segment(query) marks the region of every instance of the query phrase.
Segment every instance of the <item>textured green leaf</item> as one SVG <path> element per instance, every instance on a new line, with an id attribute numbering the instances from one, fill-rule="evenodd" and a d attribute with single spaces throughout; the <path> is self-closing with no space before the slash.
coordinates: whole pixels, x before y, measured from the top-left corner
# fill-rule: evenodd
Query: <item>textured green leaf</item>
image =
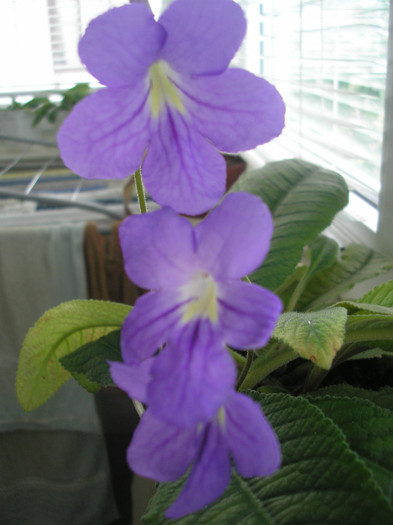
<path id="1" fill-rule="evenodd" d="M 285 313 L 281 315 L 277 323 L 272 336 L 289 345 L 302 357 L 310 360 L 321 368 L 329 369 L 333 359 L 343 343 L 347 316 L 347 312 L 345 308 L 330 308 L 316 312 L 303 313 L 293 312 Z"/>
<path id="2" fill-rule="evenodd" d="M 60 362 L 73 376 L 83 387 L 89 390 L 89 382 L 99 387 L 113 385 L 112 379 L 109 373 L 109 366 L 107 361 L 121 361 L 120 340 L 120 330 L 116 330 L 92 342 L 86 343 L 75 351 L 61 358 Z"/>
<path id="3" fill-rule="evenodd" d="M 306 263 L 308 267 L 307 276 L 308 281 L 315 273 L 331 266 L 337 260 L 339 249 L 338 244 L 333 240 L 324 236 L 318 236 L 305 250 L 307 259 Z"/>
<path id="4" fill-rule="evenodd" d="M 384 306 L 377 304 L 368 303 L 357 301 L 340 301 L 333 306 L 344 307 L 348 312 L 348 314 L 360 313 L 367 314 L 374 314 L 374 313 L 378 314 L 393 315 L 393 308 Z"/>
<path id="5" fill-rule="evenodd" d="M 261 169 L 243 174 L 231 189 L 231 191 L 245 191 L 259 195 L 269 207 L 274 217 L 274 232 L 269 253 L 262 266 L 250 276 L 251 280 L 270 289 L 275 290 L 292 274 L 301 257 L 304 246 L 312 241 L 323 229 L 329 225 L 336 213 L 346 205 L 348 200 L 348 192 L 345 182 L 342 177 L 335 173 L 298 159 L 292 159 L 268 164 Z"/>
<path id="6" fill-rule="evenodd" d="M 386 386 L 377 391 L 364 389 L 365 388 L 354 387 L 351 385 L 344 383 L 343 384 L 333 385 L 321 388 L 317 391 L 308 394 L 307 397 L 315 397 L 328 395 L 328 396 L 356 398 L 366 399 L 383 408 L 386 408 L 393 411 L 393 388 Z"/>
<path id="7" fill-rule="evenodd" d="M 391 280 L 378 286 L 371 290 L 362 297 L 359 301 L 363 303 L 374 304 L 386 307 L 393 308 L 393 280 Z"/>
<path id="8" fill-rule="evenodd" d="M 361 245 L 350 245 L 341 252 L 341 256 L 339 260 L 328 268 L 316 274 L 310 281 L 299 300 L 298 307 L 301 310 L 318 308 L 332 304 L 341 298 L 342 294 L 348 291 L 357 283 L 372 278 L 393 268 L 393 260 L 381 255 L 366 247 Z M 361 302 L 372 302 L 370 301 L 365 301 L 363 297 Z"/>
<path id="9" fill-rule="evenodd" d="M 370 313 L 356 313 L 358 314 L 348 316 L 346 328 L 345 343 L 371 341 L 382 341 L 384 340 L 391 341 L 393 336 L 393 316 L 391 315 Z"/>
<path id="10" fill-rule="evenodd" d="M 327 396 L 321 397 L 308 398 L 314 404 L 342 430 L 351 449 L 359 454 L 373 472 L 376 480 L 387 497 L 392 501 L 393 491 L 393 413 L 389 410 L 380 407 L 366 399 Z"/>
<path id="11" fill-rule="evenodd" d="M 275 525 L 378 525 L 393 522 L 393 510 L 374 479 L 372 473 L 358 455 L 350 450 L 344 435 L 337 425 L 318 408 L 303 398 L 296 398 L 282 394 L 261 394 L 254 391 L 251 396 L 262 405 L 264 411 L 277 433 L 282 447 L 283 461 L 280 470 L 269 478 L 253 478 L 243 481 L 235 473 L 225 494 L 215 503 L 196 513 L 176 521 L 177 525 L 263 525 L 267 523 Z M 162 525 L 172 523 L 164 517 L 164 511 L 178 494 L 184 481 L 179 481 L 171 484 L 162 484 L 150 504 L 147 513 L 143 519 L 144 523 L 152 525 Z"/>
<path id="12" fill-rule="evenodd" d="M 70 374 L 61 366 L 59 359 L 75 350 L 87 342 L 93 341 L 114 330 L 120 328 L 131 307 L 126 305 L 104 301 L 86 300 L 77 300 L 64 303 L 47 311 L 28 332 L 22 347 L 18 367 L 16 382 L 16 389 L 19 402 L 24 409 L 28 411 L 35 409 L 49 399 L 66 380 L 70 378 Z"/>

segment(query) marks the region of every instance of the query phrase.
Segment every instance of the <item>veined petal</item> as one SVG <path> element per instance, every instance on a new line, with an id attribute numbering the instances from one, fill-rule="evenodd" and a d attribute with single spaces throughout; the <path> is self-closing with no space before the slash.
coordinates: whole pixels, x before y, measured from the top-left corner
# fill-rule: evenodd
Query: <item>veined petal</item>
<path id="1" fill-rule="evenodd" d="M 167 32 L 168 36 L 160 56 L 169 62 L 173 68 L 179 71 L 197 75 L 202 75 L 218 74 L 227 68 L 230 61 L 239 47 L 244 37 L 246 30 L 246 20 L 240 7 L 231 0 L 176 0 L 168 8 L 160 18 L 158 22 Z"/>
<path id="2" fill-rule="evenodd" d="M 144 182 L 147 190 L 154 199 L 162 205 L 168 205 L 178 212 L 190 215 L 195 215 L 205 212 L 217 203 L 225 191 L 226 169 L 224 158 L 212 145 L 190 127 L 187 120 L 180 113 L 165 109 L 157 120 L 155 129 L 143 167 Z"/>
<path id="3" fill-rule="evenodd" d="M 187 219 L 180 217 L 170 208 L 164 208 L 149 213 L 131 216 L 125 219 L 119 228 L 119 236 L 125 264 L 126 273 L 133 282 L 144 289 L 164 289 L 182 285 L 191 277 L 195 262 L 193 229 L 191 224 Z"/>
<path id="4" fill-rule="evenodd" d="M 192 78 L 182 77 L 179 87 L 183 93 L 184 104 L 191 115 L 196 129 L 205 137 L 211 141 L 219 150 L 227 152 L 237 152 L 247 150 L 268 142 L 280 134 L 284 126 L 285 106 L 281 96 L 273 85 L 261 78 L 241 69 L 232 68 L 217 76 Z"/>
<path id="5" fill-rule="evenodd" d="M 229 451 L 226 440 L 217 424 L 208 424 L 200 434 L 199 443 L 199 450 L 194 462 L 190 475 L 180 495 L 164 514 L 169 518 L 177 519 L 185 515 L 196 511 L 211 503 L 222 494 L 230 481 L 231 471 L 231 466 L 229 456 Z"/>
<path id="6" fill-rule="evenodd" d="M 155 60 L 166 39 L 166 30 L 155 21 L 152 12 L 145 6 L 134 4 L 111 9 L 91 21 L 79 44 L 79 53 L 81 60 L 86 66 L 89 72 L 103 84 L 112 87 L 122 87 L 134 84 L 146 76 L 149 67 Z"/>
<path id="7" fill-rule="evenodd" d="M 197 241 L 197 250 L 198 256 L 205 270 L 212 274 L 216 280 L 223 281 L 229 279 L 238 279 L 253 271 L 261 264 L 269 249 L 271 236 L 273 231 L 273 223 L 269 209 L 258 197 L 247 193 L 240 192 L 227 195 L 219 206 L 210 212 L 208 216 L 194 228 Z"/>
<path id="8" fill-rule="evenodd" d="M 159 418 L 166 421 L 170 424 L 187 427 L 196 425 L 213 417 L 235 385 L 236 367 L 230 355 L 210 327 L 209 322 L 205 321 L 197 323 L 190 323 L 176 336 L 171 339 L 168 344 L 156 358 L 152 368 L 152 381 L 149 385 L 147 395 L 147 401 L 151 411 Z"/>
<path id="9" fill-rule="evenodd" d="M 141 402 L 145 403 L 147 398 L 147 386 L 151 379 L 151 368 L 153 361 L 153 357 L 138 364 L 130 365 L 120 362 L 110 362 L 110 374 L 115 384 L 121 389 L 126 392 L 131 399 L 135 399 Z"/>
<path id="10" fill-rule="evenodd" d="M 176 290 L 166 290 L 164 291 L 150 292 L 145 294 L 138 299 L 133 309 L 126 318 L 123 324 L 121 332 L 121 348 L 123 360 L 127 364 L 137 364 L 146 359 L 152 356 L 161 345 L 166 342 L 171 331 L 178 322 L 181 316 L 179 309 L 181 305 L 178 300 Z"/>
<path id="11" fill-rule="evenodd" d="M 234 392 L 228 400 L 225 407 L 225 431 L 228 444 L 235 462 L 237 471 L 244 477 L 263 476 L 267 476 L 273 473 L 279 468 L 281 461 L 281 453 L 279 441 L 273 429 L 261 410 L 260 406 L 246 395 Z"/>
<path id="12" fill-rule="evenodd" d="M 185 473 L 193 458 L 196 452 L 196 432 L 195 428 L 187 429 L 182 429 L 169 425 L 153 416 L 149 408 L 144 414 L 135 432 L 127 453 L 127 459 L 131 469 L 138 474 L 142 476 L 154 479 L 160 482 L 173 481 L 177 479 Z"/>
<path id="13" fill-rule="evenodd" d="M 60 153 L 65 165 L 79 175 L 86 178 L 100 179 L 123 178 L 133 173 L 140 167 L 144 153 L 149 143 L 149 110 L 147 106 L 148 91 L 144 84 L 140 84 L 131 88 L 103 89 L 82 100 L 65 120 L 57 136 Z"/>
<path id="14" fill-rule="evenodd" d="M 257 285 L 245 282 L 240 281 L 229 283 L 220 283 L 218 293 L 219 315 L 219 322 L 223 337 L 226 343 L 235 348 L 241 349 L 262 347 L 267 343 L 270 337 L 279 316 L 282 310 L 282 305 L 281 301 L 275 294 L 268 290 Z"/>

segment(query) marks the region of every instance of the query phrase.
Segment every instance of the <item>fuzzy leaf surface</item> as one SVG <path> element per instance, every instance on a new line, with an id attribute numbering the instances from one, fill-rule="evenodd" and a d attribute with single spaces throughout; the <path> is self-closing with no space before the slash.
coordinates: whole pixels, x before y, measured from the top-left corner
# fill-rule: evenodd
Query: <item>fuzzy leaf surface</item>
<path id="1" fill-rule="evenodd" d="M 310 360 L 315 364 L 324 369 L 329 369 L 336 354 L 344 342 L 345 328 L 347 317 L 347 312 L 345 308 L 336 307 L 314 312 L 299 313 L 297 312 L 288 312 L 281 315 L 271 336 L 289 345 L 302 357 Z"/>
<path id="2" fill-rule="evenodd" d="M 231 482 L 223 496 L 215 503 L 193 514 L 176 521 L 177 525 L 226 525 L 234 523 L 238 525 L 343 525 L 378 525 L 393 521 L 393 509 L 374 479 L 372 472 L 355 452 L 351 451 L 343 433 L 335 423 L 318 408 L 305 399 L 282 394 L 263 394 L 256 392 L 249 392 L 252 398 L 261 404 L 266 415 L 277 433 L 282 447 L 283 461 L 280 470 L 270 477 L 242 479 L 234 472 Z M 164 512 L 179 492 L 184 482 L 183 478 L 175 483 L 161 484 L 151 502 L 142 522 L 152 525 L 168 525 L 173 522 L 165 518 Z"/>
<path id="3" fill-rule="evenodd" d="M 64 369 L 59 360 L 64 356 L 71 353 L 81 346 L 88 342 L 93 341 L 112 331 L 120 328 L 131 307 L 126 305 L 106 301 L 88 300 L 74 300 L 62 304 L 47 311 L 28 332 L 22 347 L 19 360 L 16 382 L 16 388 L 18 400 L 24 410 L 29 411 L 38 407 L 53 395 L 64 382 L 71 377 L 69 372 Z"/>

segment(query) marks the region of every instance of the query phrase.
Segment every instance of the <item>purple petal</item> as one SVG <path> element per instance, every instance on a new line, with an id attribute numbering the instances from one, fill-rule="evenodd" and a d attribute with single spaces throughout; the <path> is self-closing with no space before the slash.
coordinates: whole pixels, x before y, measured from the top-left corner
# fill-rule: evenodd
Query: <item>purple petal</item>
<path id="1" fill-rule="evenodd" d="M 149 129 L 150 111 L 146 104 L 147 96 L 147 89 L 141 84 L 131 88 L 103 89 L 89 96 L 80 102 L 66 119 L 61 127 L 57 137 L 61 156 L 66 166 L 82 177 L 104 179 L 123 178 L 135 172 L 141 166 L 143 155 L 149 143 L 150 133 Z"/>
<path id="2" fill-rule="evenodd" d="M 195 215 L 205 212 L 216 204 L 225 192 L 226 168 L 223 156 L 207 141 L 198 133 L 193 130 L 181 114 L 167 109 L 157 122 L 157 128 L 153 136 L 143 167 L 144 182 L 147 190 L 154 199 L 162 205 L 168 205 L 178 212 L 190 215 Z"/>
<path id="3" fill-rule="evenodd" d="M 279 441 L 273 429 L 261 410 L 260 406 L 246 395 L 234 392 L 227 402 L 225 408 L 226 415 L 225 420 L 226 435 L 227 441 L 235 462 L 236 468 L 240 474 L 245 477 L 262 476 L 269 476 L 279 468 L 281 461 L 281 454 Z"/>
<path id="4" fill-rule="evenodd" d="M 184 488 L 177 499 L 165 513 L 166 517 L 173 519 L 177 519 L 185 515 L 196 511 L 209 504 L 222 495 L 230 480 L 231 472 L 231 466 L 229 458 L 229 451 L 225 440 L 217 424 L 210 424 L 201 432 L 200 439 L 200 448 L 189 477 Z"/>
<path id="5" fill-rule="evenodd" d="M 156 22 L 151 11 L 145 6 L 134 4 L 112 9 L 94 19 L 89 25 L 79 44 L 79 52 L 81 60 L 86 66 L 89 72 L 103 84 L 113 87 L 122 87 L 134 84 L 146 76 L 148 69 L 155 60 L 166 39 L 166 33 L 163 27 Z"/>
<path id="6" fill-rule="evenodd" d="M 160 56 L 168 61 L 175 70 L 192 74 L 202 74 L 207 75 L 220 73 L 228 67 L 230 61 L 242 42 L 246 31 L 246 20 L 240 7 L 231 0 L 177 0 L 171 4 L 159 19 L 158 23 L 166 29 L 168 36 Z"/>
<path id="7" fill-rule="evenodd" d="M 135 399 L 141 402 L 145 403 L 147 398 L 147 386 L 151 379 L 151 367 L 153 362 L 153 358 L 149 358 L 139 364 L 130 365 L 120 362 L 109 362 L 110 366 L 110 374 L 115 384 L 121 389 L 126 392 L 131 399 Z"/>
<path id="8" fill-rule="evenodd" d="M 184 102 L 187 110 L 191 113 L 195 127 L 200 133 L 211 141 L 219 150 L 229 152 L 237 152 L 247 150 L 268 142 L 280 134 L 284 126 L 285 106 L 281 96 L 273 85 L 262 79 L 242 69 L 230 69 L 219 76 L 192 78 L 193 79 L 182 78 L 179 87 L 185 95 Z"/>
<path id="9" fill-rule="evenodd" d="M 127 459 L 130 467 L 133 471 L 142 476 L 154 479 L 160 482 L 173 481 L 177 479 L 185 473 L 192 460 L 195 455 L 196 449 L 196 433 L 195 428 L 187 429 L 182 429 L 168 425 L 153 416 L 148 408 L 144 414 L 135 432 L 127 453 Z"/>
<path id="10" fill-rule="evenodd" d="M 217 281 L 241 278 L 256 269 L 261 263 L 268 252 L 273 228 L 273 224 L 269 208 L 256 196 L 244 192 L 228 194 L 221 204 L 216 208 L 200 223 L 194 229 L 197 241 L 197 253 L 206 271 L 210 272 Z"/>
<path id="11" fill-rule="evenodd" d="M 149 292 L 139 297 L 133 309 L 126 318 L 123 324 L 121 332 L 121 348 L 123 360 L 127 364 L 137 364 L 147 358 L 152 356 L 161 345 L 167 341 L 169 335 L 180 319 L 181 315 L 179 309 L 181 305 L 178 300 L 176 290 L 165 290 L 167 291 Z"/>
<path id="12" fill-rule="evenodd" d="M 127 274 L 132 281 L 139 286 L 146 289 L 165 289 L 184 284 L 191 276 L 194 269 L 194 247 L 193 228 L 187 219 L 180 217 L 167 207 L 145 214 L 131 216 L 124 220 L 120 227 L 119 235 Z"/>
<path id="13" fill-rule="evenodd" d="M 156 358 L 152 370 L 152 380 L 148 388 L 148 403 L 151 411 L 161 419 L 178 426 L 193 426 L 214 416 L 218 409 L 224 402 L 228 394 L 233 389 L 236 377 L 236 367 L 231 357 L 223 345 L 217 341 L 207 321 L 187 325 L 177 337 L 173 338 Z"/>
<path id="14" fill-rule="evenodd" d="M 219 321 L 225 343 L 238 349 L 255 348 L 264 346 L 268 341 L 270 337 L 282 309 L 282 302 L 273 292 L 254 284 L 238 281 L 240 282 L 224 283 L 219 285 L 218 299 L 219 307 Z"/>

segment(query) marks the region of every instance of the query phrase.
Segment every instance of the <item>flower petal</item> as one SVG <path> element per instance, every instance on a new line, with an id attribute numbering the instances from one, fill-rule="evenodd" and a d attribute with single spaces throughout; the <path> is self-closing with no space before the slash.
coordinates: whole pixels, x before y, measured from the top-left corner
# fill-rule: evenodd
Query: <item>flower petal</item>
<path id="1" fill-rule="evenodd" d="M 59 131 L 57 138 L 61 156 L 66 166 L 82 177 L 97 179 L 123 178 L 135 172 L 141 166 L 143 155 L 149 143 L 149 110 L 146 103 L 147 97 L 147 91 L 142 84 L 131 88 L 103 89 L 85 98 L 77 105 L 66 119 Z"/>
<path id="2" fill-rule="evenodd" d="M 269 209 L 258 197 L 244 192 L 228 194 L 221 204 L 216 208 L 201 222 L 194 229 L 197 241 L 197 252 L 204 269 L 210 273 L 219 281 L 241 278 L 256 269 L 261 263 L 268 252 L 273 228 L 273 223 Z"/>
<path id="3" fill-rule="evenodd" d="M 208 75 L 220 73 L 228 67 L 230 61 L 242 42 L 246 31 L 246 20 L 240 7 L 231 0 L 177 0 L 170 5 L 157 22 L 167 30 L 168 36 L 161 53 L 161 58 L 168 61 L 172 67 L 180 72 Z"/>
<path id="4" fill-rule="evenodd" d="M 182 285 L 189 279 L 193 272 L 194 246 L 193 227 L 187 219 L 180 217 L 170 208 L 164 208 L 149 213 L 131 216 L 125 219 L 119 228 L 119 236 L 125 264 L 126 273 L 133 282 L 144 289 L 164 289 Z"/>
<path id="5" fill-rule="evenodd" d="M 225 342 L 236 349 L 256 348 L 264 346 L 268 341 L 270 337 L 282 309 L 282 302 L 273 292 L 254 284 L 239 281 L 230 283 L 220 284 L 218 296 L 219 310 L 219 321 L 223 336 Z"/>
<path id="6" fill-rule="evenodd" d="M 127 364 L 138 364 L 149 357 L 151 357 L 162 344 L 167 341 L 169 334 L 180 318 L 180 314 L 179 309 L 181 305 L 178 301 L 177 297 L 176 290 L 165 290 L 167 291 L 149 292 L 139 297 L 133 309 L 126 318 L 123 324 L 121 332 L 121 348 L 123 360 Z"/>
<path id="7" fill-rule="evenodd" d="M 165 513 L 166 517 L 173 519 L 177 519 L 185 515 L 196 511 L 211 503 L 222 494 L 230 481 L 231 471 L 231 467 L 228 448 L 226 441 L 217 424 L 210 424 L 201 432 L 199 441 L 200 448 L 189 477 L 180 495 Z"/>
<path id="8" fill-rule="evenodd" d="M 153 413 L 161 419 L 178 426 L 192 426 L 213 417 L 226 398 L 229 392 L 233 389 L 236 377 L 236 367 L 229 353 L 217 339 L 208 321 L 196 323 L 189 323 L 178 336 L 174 337 L 156 358 L 152 370 L 152 380 L 148 388 L 148 404 Z"/>
<path id="9" fill-rule="evenodd" d="M 134 84 L 146 76 L 148 69 L 155 60 L 166 39 L 166 30 L 155 21 L 152 12 L 145 6 L 134 4 L 112 9 L 92 20 L 79 44 L 79 53 L 81 60 L 86 66 L 89 72 L 103 84 L 112 87 L 122 87 Z"/>
<path id="10" fill-rule="evenodd" d="M 183 77 L 179 86 L 184 95 L 184 104 L 192 116 L 195 127 L 202 135 L 210 140 L 219 150 L 227 152 L 237 152 L 247 150 L 268 142 L 280 134 L 284 126 L 285 106 L 281 96 L 272 84 L 244 70 L 232 68 L 218 76 L 202 77 L 189 79 Z"/>
<path id="11" fill-rule="evenodd" d="M 149 358 L 139 364 L 130 365 L 120 362 L 110 362 L 110 374 L 115 384 L 121 389 L 126 392 L 131 399 L 135 399 L 141 402 L 146 402 L 147 396 L 147 386 L 151 379 L 151 367 L 153 362 L 153 358 Z"/>
<path id="12" fill-rule="evenodd" d="M 133 438 L 127 452 L 127 459 L 131 469 L 138 474 L 142 476 L 154 479 L 160 482 L 174 481 L 185 473 L 192 460 L 195 455 L 196 449 L 196 432 L 195 428 L 187 429 L 182 429 L 168 425 L 160 420 L 154 417 L 148 409 L 144 414 L 133 436 Z"/>
<path id="13" fill-rule="evenodd" d="M 235 462 L 236 468 L 243 477 L 266 476 L 273 474 L 279 467 L 281 462 L 281 454 L 279 441 L 273 429 L 261 410 L 260 406 L 246 395 L 234 392 L 227 402 L 225 407 L 226 413 L 226 435 L 227 441 Z"/>
<path id="14" fill-rule="evenodd" d="M 216 204 L 225 192 L 226 168 L 223 156 L 198 133 L 194 131 L 180 114 L 167 109 L 161 115 L 157 122 L 157 128 L 152 136 L 151 143 L 143 165 L 143 178 L 147 190 L 153 198 L 162 205 L 168 205 L 178 212 L 190 215 L 195 215 L 205 212 Z"/>

